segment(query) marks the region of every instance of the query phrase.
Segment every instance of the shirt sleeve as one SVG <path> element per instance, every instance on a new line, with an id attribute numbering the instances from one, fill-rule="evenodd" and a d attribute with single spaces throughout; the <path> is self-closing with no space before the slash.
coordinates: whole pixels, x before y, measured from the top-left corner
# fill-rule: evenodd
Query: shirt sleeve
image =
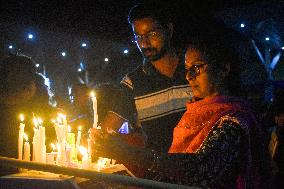
<path id="1" fill-rule="evenodd" d="M 236 174 L 241 167 L 240 163 L 243 162 L 243 155 L 245 152 L 241 150 L 245 142 L 245 133 L 243 128 L 237 123 L 233 121 L 228 120 L 216 125 L 216 126 L 204 142 L 199 150 L 194 154 L 171 154 L 162 158 L 160 162 L 166 166 L 162 165 L 159 167 L 166 167 L 166 170 L 161 170 L 163 177 L 167 177 L 171 182 L 174 181 L 180 184 L 202 187 L 212 187 L 223 188 L 221 187 L 235 184 Z"/>
<path id="2" fill-rule="evenodd" d="M 120 84 L 121 92 L 116 98 L 118 98 L 119 99 L 115 101 L 118 102 L 114 105 L 111 111 L 115 113 L 123 118 L 128 121 L 131 125 L 135 125 L 136 124 L 137 116 L 137 112 L 134 99 L 133 88 L 134 87 L 129 77 L 127 76 L 125 76 L 122 80 Z"/>

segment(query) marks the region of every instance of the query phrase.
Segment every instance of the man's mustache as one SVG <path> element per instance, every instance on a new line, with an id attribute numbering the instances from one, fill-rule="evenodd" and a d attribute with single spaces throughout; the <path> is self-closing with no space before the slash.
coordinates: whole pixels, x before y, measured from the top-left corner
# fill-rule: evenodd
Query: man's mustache
<path id="1" fill-rule="evenodd" d="M 156 52 L 156 49 L 154 48 L 143 48 L 140 50 L 144 53 L 151 52 L 155 51 L 153 52 Z"/>

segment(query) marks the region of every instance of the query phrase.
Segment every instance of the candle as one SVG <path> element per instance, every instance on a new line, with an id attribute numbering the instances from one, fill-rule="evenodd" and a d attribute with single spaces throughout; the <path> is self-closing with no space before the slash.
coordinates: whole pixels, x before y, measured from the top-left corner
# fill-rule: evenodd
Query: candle
<path id="1" fill-rule="evenodd" d="M 100 171 L 100 170 L 105 168 L 106 166 L 106 158 L 100 157 L 99 158 L 97 162 L 97 170 Z"/>
<path id="2" fill-rule="evenodd" d="M 67 122 L 66 115 L 62 114 L 63 113 L 58 113 L 58 115 L 61 120 L 60 124 L 61 122 L 63 125 L 63 131 L 66 135 L 67 133 L 68 126 Z"/>
<path id="3" fill-rule="evenodd" d="M 20 114 L 20 122 L 21 120 L 19 128 L 18 147 L 18 159 L 22 160 L 23 144 L 24 130 L 25 124 L 23 123 L 24 119 L 24 118 L 23 114 Z"/>
<path id="4" fill-rule="evenodd" d="M 51 143 L 52 152 L 54 152 L 56 149 L 56 147 L 54 143 Z"/>
<path id="5" fill-rule="evenodd" d="M 39 150 L 37 151 L 41 152 L 39 154 L 39 161 L 43 163 L 46 163 L 46 152 L 45 137 L 45 128 L 42 124 L 43 122 L 41 118 L 38 118 L 39 128 L 39 144 L 38 146 Z"/>
<path id="6" fill-rule="evenodd" d="M 73 160 L 76 161 L 77 159 L 76 153 L 75 142 L 75 134 L 71 132 L 71 128 L 72 127 L 68 126 L 68 131 L 66 141 L 67 139 L 67 145 L 69 149 L 68 149 L 70 153 L 70 154 L 69 158 L 70 157 L 69 161 Z"/>
<path id="7" fill-rule="evenodd" d="M 98 122 L 97 106 L 97 99 L 94 92 L 91 92 L 90 94 L 91 96 L 93 107 L 94 118 L 92 119 L 94 119 L 93 122 L 93 128 L 97 128 Z"/>
<path id="8" fill-rule="evenodd" d="M 30 161 L 30 145 L 28 141 L 28 137 L 26 133 L 24 135 L 25 140 L 24 149 L 24 153 L 23 160 L 28 161 Z"/>
<path id="9" fill-rule="evenodd" d="M 91 166 L 90 165 L 91 162 L 87 152 L 87 149 L 84 147 L 81 146 L 80 145 L 79 150 L 82 155 L 82 167 L 83 169 L 87 169 Z"/>
<path id="10" fill-rule="evenodd" d="M 78 130 L 76 142 L 76 149 L 79 149 L 81 137 L 81 133 L 83 133 L 81 131 L 82 127 L 80 126 L 79 125 Z"/>

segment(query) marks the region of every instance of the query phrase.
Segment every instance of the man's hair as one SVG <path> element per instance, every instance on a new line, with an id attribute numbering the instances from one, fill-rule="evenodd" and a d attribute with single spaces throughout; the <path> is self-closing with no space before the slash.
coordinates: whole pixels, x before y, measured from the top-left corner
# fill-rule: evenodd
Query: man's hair
<path id="1" fill-rule="evenodd" d="M 33 63 L 31 59 L 25 56 L 18 56 L 12 55 L 2 60 L 1 59 L 0 68 L 0 94 L 4 94 L 9 95 L 15 94 L 21 91 L 30 85 L 30 83 L 35 81 L 36 75 L 36 70 Z"/>
<path id="2" fill-rule="evenodd" d="M 150 18 L 154 19 L 156 21 L 164 27 L 166 27 L 168 23 L 171 23 L 172 21 L 172 16 L 170 9 L 166 4 L 155 2 L 145 2 L 136 5 L 131 8 L 128 15 L 128 23 L 131 25 L 135 20 L 149 17 Z"/>

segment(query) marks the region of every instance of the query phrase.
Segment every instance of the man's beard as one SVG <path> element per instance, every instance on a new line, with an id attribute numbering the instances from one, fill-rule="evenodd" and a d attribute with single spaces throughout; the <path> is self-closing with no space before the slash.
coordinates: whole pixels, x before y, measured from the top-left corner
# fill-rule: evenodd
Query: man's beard
<path id="1" fill-rule="evenodd" d="M 144 58 L 148 61 L 156 61 L 160 59 L 166 54 L 167 50 L 166 46 L 165 48 L 164 46 L 160 51 L 160 52 L 155 48 L 142 48 L 141 51 Z M 147 54 L 148 52 L 152 54 L 148 55 Z"/>

